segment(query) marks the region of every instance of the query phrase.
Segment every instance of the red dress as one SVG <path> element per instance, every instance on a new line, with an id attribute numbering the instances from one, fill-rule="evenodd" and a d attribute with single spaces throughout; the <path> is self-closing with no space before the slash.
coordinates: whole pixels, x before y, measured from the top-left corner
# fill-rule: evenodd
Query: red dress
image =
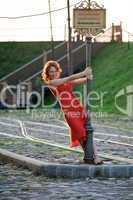
<path id="1" fill-rule="evenodd" d="M 73 85 L 72 81 L 69 81 L 69 82 L 62 84 L 56 87 L 56 90 L 51 90 L 53 94 L 57 97 L 61 108 L 64 114 L 64 118 L 67 123 L 69 126 L 70 143 L 70 147 L 80 146 L 79 140 L 86 140 L 86 132 L 85 125 L 87 117 L 86 116 L 86 111 L 84 107 L 81 104 L 77 97 L 73 94 L 72 89 L 73 91 Z"/>

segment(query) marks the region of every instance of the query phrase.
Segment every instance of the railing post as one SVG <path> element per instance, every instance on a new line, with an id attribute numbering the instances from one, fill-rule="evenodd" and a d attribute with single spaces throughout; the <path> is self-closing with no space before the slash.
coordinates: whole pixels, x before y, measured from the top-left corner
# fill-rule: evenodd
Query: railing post
<path id="1" fill-rule="evenodd" d="M 114 42 L 114 23 L 112 23 L 112 40 L 110 41 Z"/>

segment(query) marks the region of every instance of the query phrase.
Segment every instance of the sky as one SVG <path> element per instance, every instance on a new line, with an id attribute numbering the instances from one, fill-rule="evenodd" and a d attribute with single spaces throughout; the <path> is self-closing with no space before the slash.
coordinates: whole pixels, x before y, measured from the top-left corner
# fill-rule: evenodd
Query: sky
<path id="1" fill-rule="evenodd" d="M 50 30 L 49 14 L 35 17 L 28 18 L 10 19 L 1 18 L 2 17 L 12 17 L 28 15 L 36 14 L 46 12 L 48 12 L 48 0 L 0 0 L 0 37 L 0 41 L 47 41 L 51 39 Z M 133 7 L 133 0 L 98 0 L 96 3 L 103 4 L 107 11 L 107 28 L 109 28 L 113 22 L 118 25 L 121 21 L 124 29 L 132 33 L 133 33 L 133 23 L 132 25 L 133 13 L 132 9 Z M 66 38 L 67 22 L 67 9 L 65 9 L 60 11 L 52 13 L 53 33 L 54 40 L 63 40 Z M 67 5 L 67 0 L 51 0 L 51 10 L 52 10 L 68 6 Z M 76 4 L 81 0 L 70 0 L 70 5 Z M 73 7 L 71 7 L 71 26 L 72 24 L 72 15 Z M 125 34 L 125 38 L 127 37 Z"/>

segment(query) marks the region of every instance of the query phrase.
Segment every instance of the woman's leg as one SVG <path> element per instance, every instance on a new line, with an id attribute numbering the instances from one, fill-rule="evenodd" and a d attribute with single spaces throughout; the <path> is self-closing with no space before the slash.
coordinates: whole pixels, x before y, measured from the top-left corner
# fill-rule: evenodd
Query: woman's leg
<path id="1" fill-rule="evenodd" d="M 97 148 L 95 143 L 93 143 L 93 159 L 94 157 L 93 163 L 97 165 L 98 164 L 103 164 L 103 161 L 98 157 Z M 86 141 L 81 140 L 79 141 L 82 148 L 84 152 L 85 155 Z M 85 163 L 87 163 L 87 160 L 84 159 Z"/>
<path id="2" fill-rule="evenodd" d="M 103 161 L 98 157 L 97 148 L 95 143 L 93 143 L 93 147 L 94 157 L 94 163 L 97 164 L 103 164 Z"/>
<path id="3" fill-rule="evenodd" d="M 93 159 L 94 164 L 97 164 L 95 165 L 99 164 L 103 164 L 103 161 L 98 157 L 96 144 L 94 142 L 93 144 L 93 148 L 94 156 L 94 161 Z M 86 141 L 80 140 L 79 140 L 79 142 L 84 152 L 85 155 L 85 151 Z M 85 162 L 86 162 L 86 161 L 85 160 Z"/>
<path id="4" fill-rule="evenodd" d="M 79 142 L 84 152 L 85 152 L 85 144 L 84 146 L 85 141 L 83 140 L 79 140 Z"/>

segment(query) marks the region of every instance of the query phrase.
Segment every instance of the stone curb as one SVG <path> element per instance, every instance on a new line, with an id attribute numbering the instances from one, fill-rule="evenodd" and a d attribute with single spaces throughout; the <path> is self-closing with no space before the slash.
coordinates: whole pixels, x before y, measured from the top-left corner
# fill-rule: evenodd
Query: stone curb
<path id="1" fill-rule="evenodd" d="M 111 165 L 113 164 L 107 165 L 101 165 L 99 166 L 82 164 L 80 165 L 57 164 L 56 164 L 40 161 L 36 159 L 17 154 L 4 149 L 0 149 L 0 160 L 4 162 L 4 163 L 8 163 L 9 162 L 15 164 L 16 166 L 26 168 L 33 171 L 35 175 L 44 175 L 48 177 L 55 178 L 86 178 L 88 177 L 93 178 L 98 177 L 117 178 L 126 178 L 133 177 L 133 165 Z"/>

